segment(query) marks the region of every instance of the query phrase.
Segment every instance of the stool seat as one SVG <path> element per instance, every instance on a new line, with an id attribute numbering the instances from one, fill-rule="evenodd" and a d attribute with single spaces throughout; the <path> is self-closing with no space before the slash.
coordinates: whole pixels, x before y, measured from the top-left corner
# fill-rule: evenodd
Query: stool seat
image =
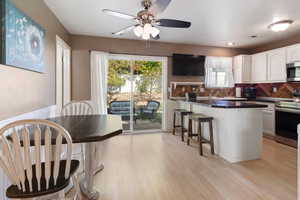
<path id="1" fill-rule="evenodd" d="M 187 145 L 190 145 L 190 141 L 191 137 L 196 136 L 198 136 L 199 148 L 199 152 L 202 157 L 203 153 L 203 149 L 202 145 L 205 143 L 211 144 L 210 145 L 211 149 L 211 153 L 214 154 L 214 146 L 213 131 L 213 127 L 212 123 L 213 121 L 213 117 L 204 115 L 205 114 L 197 113 L 193 113 L 195 114 L 190 114 L 188 115 L 189 119 L 188 128 L 188 136 Z M 209 125 L 209 130 L 210 134 L 209 140 L 208 140 L 202 136 L 202 123 L 208 123 Z M 192 122 L 194 121 L 198 122 L 198 133 L 196 134 L 193 133 L 192 128 Z"/>
<path id="2" fill-rule="evenodd" d="M 173 135 L 175 135 L 176 128 L 181 128 L 181 138 L 183 142 L 184 140 L 184 133 L 187 132 L 187 129 L 184 128 L 184 117 L 189 115 L 193 113 L 194 112 L 184 109 L 174 109 L 173 124 Z M 176 116 L 179 115 L 180 119 L 180 124 L 178 125 L 176 125 Z"/>
<path id="3" fill-rule="evenodd" d="M 191 114 L 189 115 L 189 119 L 194 120 L 200 120 L 198 119 L 203 120 L 213 120 L 213 117 L 207 116 L 203 114 L 197 113 L 193 114 Z"/>
<path id="4" fill-rule="evenodd" d="M 193 112 L 183 109 L 176 109 L 173 111 L 179 114 L 184 114 L 185 115 L 193 113 Z"/>

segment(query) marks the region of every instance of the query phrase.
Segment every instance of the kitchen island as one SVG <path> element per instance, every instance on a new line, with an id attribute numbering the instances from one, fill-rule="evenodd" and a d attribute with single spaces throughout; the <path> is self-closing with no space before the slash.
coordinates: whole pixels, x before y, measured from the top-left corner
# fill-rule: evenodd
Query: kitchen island
<path id="1" fill-rule="evenodd" d="M 201 113 L 209 116 L 214 117 L 213 125 L 214 131 L 214 141 L 216 154 L 223 158 L 229 162 L 233 163 L 242 161 L 259 159 L 261 157 L 263 133 L 262 113 L 262 109 L 268 106 L 264 105 L 254 104 L 246 101 L 230 101 L 208 100 L 202 100 L 193 102 L 181 101 L 177 101 L 177 107 L 180 108 L 189 110 L 195 113 Z M 202 125 L 204 137 L 209 138 L 208 125 L 206 124 Z M 195 133 L 197 129 L 197 123 L 193 127 Z"/>

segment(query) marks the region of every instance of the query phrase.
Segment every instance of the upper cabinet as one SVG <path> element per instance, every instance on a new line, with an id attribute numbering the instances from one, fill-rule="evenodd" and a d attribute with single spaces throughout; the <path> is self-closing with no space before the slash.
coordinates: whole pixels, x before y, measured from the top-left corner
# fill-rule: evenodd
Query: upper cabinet
<path id="1" fill-rule="evenodd" d="M 287 47 L 287 63 L 291 63 L 296 61 L 300 61 L 300 44 L 298 44 L 291 46 Z"/>
<path id="2" fill-rule="evenodd" d="M 267 81 L 272 82 L 285 82 L 286 80 L 286 58 L 286 48 L 279 48 L 281 49 L 277 49 L 267 52 L 268 60 L 268 72 Z"/>
<path id="3" fill-rule="evenodd" d="M 240 56 L 235 56 L 233 60 L 234 64 L 234 77 L 235 83 L 250 83 L 251 81 L 251 56 L 247 55 L 238 55 Z"/>
<path id="4" fill-rule="evenodd" d="M 266 82 L 268 77 L 267 74 L 268 70 L 267 61 L 267 53 L 265 52 L 261 53 L 260 53 L 252 55 L 252 69 L 251 78 L 252 76 L 251 82 L 257 83 L 260 82 Z"/>
<path id="5" fill-rule="evenodd" d="M 282 82 L 286 82 L 287 80 L 286 64 L 298 61 L 300 61 L 300 44 L 290 46 L 260 53 L 252 55 L 252 60 L 249 56 L 242 55 L 234 57 L 234 73 L 235 83 L 265 83 Z"/>

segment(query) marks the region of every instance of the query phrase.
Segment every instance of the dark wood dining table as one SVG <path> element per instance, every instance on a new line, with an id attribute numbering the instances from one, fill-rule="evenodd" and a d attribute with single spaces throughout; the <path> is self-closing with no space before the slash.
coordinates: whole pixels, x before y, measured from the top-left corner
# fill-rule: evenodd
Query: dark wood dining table
<path id="1" fill-rule="evenodd" d="M 86 115 L 84 116 L 64 116 L 47 119 L 62 126 L 68 131 L 72 138 L 73 143 L 83 143 L 85 146 L 85 158 L 84 162 L 85 170 L 85 176 L 83 180 L 80 184 L 83 194 L 89 199 L 98 199 L 99 192 L 94 189 L 94 173 L 98 165 L 97 160 L 99 159 L 95 159 L 95 154 L 97 150 L 97 146 L 100 142 L 123 133 L 121 117 L 116 115 Z"/>

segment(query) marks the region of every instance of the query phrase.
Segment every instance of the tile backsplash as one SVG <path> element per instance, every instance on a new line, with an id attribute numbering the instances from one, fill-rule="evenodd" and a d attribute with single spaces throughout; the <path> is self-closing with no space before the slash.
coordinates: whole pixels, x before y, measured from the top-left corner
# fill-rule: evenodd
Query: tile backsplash
<path id="1" fill-rule="evenodd" d="M 259 97 L 263 97 L 286 98 L 293 98 L 293 93 L 294 89 L 300 89 L 300 83 L 298 82 L 290 82 L 286 83 L 270 83 L 248 84 L 237 84 L 236 87 L 241 87 L 242 89 L 246 87 L 255 87 L 257 90 L 257 96 Z M 194 92 L 199 96 L 207 96 L 226 97 L 231 96 L 229 97 L 235 96 L 235 88 L 219 88 L 213 89 L 205 88 L 204 84 L 195 86 L 196 85 L 190 85 L 186 84 L 188 85 L 177 85 L 176 88 L 172 88 L 172 93 L 171 97 L 184 97 L 186 92 Z"/>
<path id="2" fill-rule="evenodd" d="M 255 87 L 257 91 L 257 96 L 260 97 L 265 97 L 284 98 L 293 98 L 293 93 L 294 89 L 299 89 L 300 87 L 300 83 L 296 82 L 289 82 L 285 83 L 269 83 L 249 84 L 239 84 L 235 86 L 243 88 L 246 87 Z"/>
<path id="3" fill-rule="evenodd" d="M 204 84 L 200 85 L 190 85 L 186 84 L 188 85 L 177 85 L 176 87 L 172 87 L 171 90 L 171 96 L 174 97 L 185 97 L 185 93 L 188 92 L 194 92 L 198 95 L 196 96 L 213 96 L 220 97 L 235 96 L 235 89 L 233 88 L 217 88 L 211 89 L 205 88 Z"/>

